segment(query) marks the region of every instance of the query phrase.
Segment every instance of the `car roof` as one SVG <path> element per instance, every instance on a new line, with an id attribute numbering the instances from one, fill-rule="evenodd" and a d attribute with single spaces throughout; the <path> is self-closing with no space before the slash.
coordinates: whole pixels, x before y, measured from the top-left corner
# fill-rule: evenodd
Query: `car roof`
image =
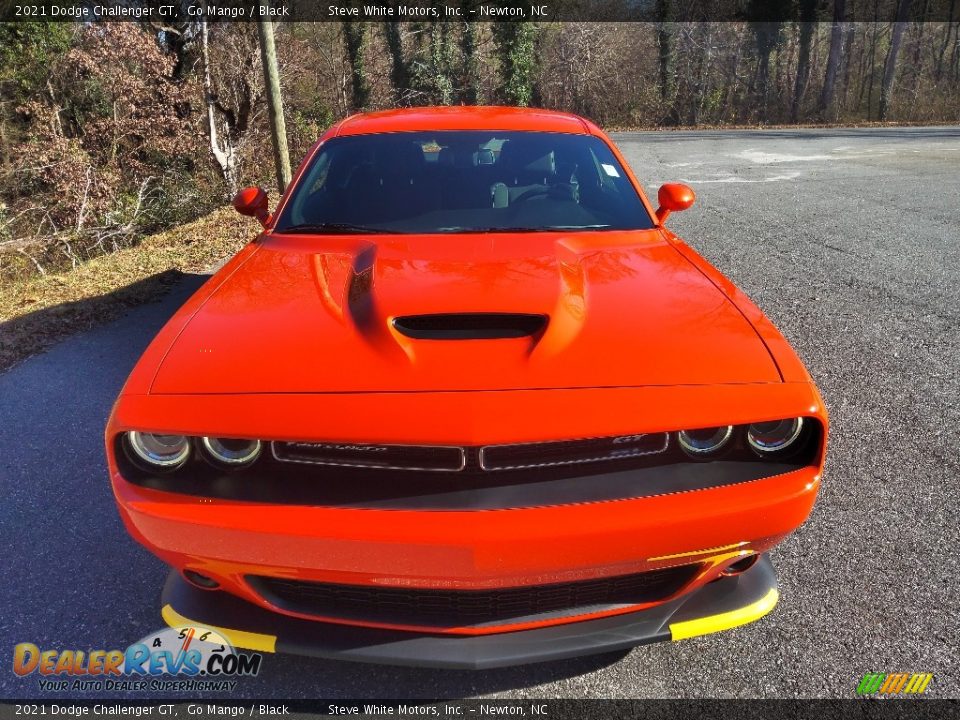
<path id="1" fill-rule="evenodd" d="M 336 129 L 336 135 L 353 135 L 388 132 L 458 130 L 488 130 L 557 132 L 579 134 L 592 134 L 591 124 L 576 115 L 541 109 L 493 106 L 446 106 L 442 107 L 423 107 L 381 111 L 355 115 L 343 120 Z"/>

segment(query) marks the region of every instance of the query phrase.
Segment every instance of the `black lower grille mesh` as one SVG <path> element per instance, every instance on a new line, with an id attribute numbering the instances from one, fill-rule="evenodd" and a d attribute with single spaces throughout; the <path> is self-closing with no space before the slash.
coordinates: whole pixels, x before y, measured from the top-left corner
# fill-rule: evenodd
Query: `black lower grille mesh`
<path id="1" fill-rule="evenodd" d="M 601 610 L 612 605 L 631 605 L 661 600 L 677 592 L 695 576 L 700 566 L 695 564 L 630 575 L 568 583 L 479 591 L 390 588 L 318 583 L 257 576 L 248 577 L 249 582 L 266 600 L 283 609 L 304 614 L 375 622 L 435 627 L 478 626 L 549 617 L 566 616 Z"/>

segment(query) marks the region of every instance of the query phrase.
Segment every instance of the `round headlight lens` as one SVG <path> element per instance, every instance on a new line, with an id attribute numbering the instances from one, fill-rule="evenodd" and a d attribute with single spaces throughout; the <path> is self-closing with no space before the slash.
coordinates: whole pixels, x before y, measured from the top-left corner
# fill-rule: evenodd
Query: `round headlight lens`
<path id="1" fill-rule="evenodd" d="M 217 463 L 231 467 L 238 467 L 250 464 L 258 458 L 262 449 L 262 444 L 260 440 L 231 439 L 210 437 L 202 437 L 202 443 L 209 457 Z"/>
<path id="2" fill-rule="evenodd" d="M 149 469 L 173 470 L 182 466 L 188 459 L 190 452 L 190 444 L 187 437 L 180 435 L 158 434 L 135 431 L 127 432 L 125 445 L 132 461 Z"/>
<path id="3" fill-rule="evenodd" d="M 719 427 L 707 428 L 692 430 L 686 430 L 678 432 L 678 441 L 682 448 L 688 453 L 695 456 L 702 456 L 717 452 L 725 446 L 732 436 L 733 432 L 733 426 L 721 426 Z"/>
<path id="4" fill-rule="evenodd" d="M 748 443 L 752 449 L 761 454 L 768 454 L 783 451 L 792 445 L 800 436 L 803 426 L 803 418 L 793 418 L 752 424 L 748 427 L 747 434 Z"/>

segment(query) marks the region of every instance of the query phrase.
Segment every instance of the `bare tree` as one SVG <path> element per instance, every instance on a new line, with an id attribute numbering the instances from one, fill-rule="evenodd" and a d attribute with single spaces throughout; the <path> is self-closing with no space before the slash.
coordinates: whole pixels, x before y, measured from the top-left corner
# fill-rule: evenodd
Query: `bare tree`
<path id="1" fill-rule="evenodd" d="M 769 112 L 769 79 L 770 59 L 774 49 L 779 42 L 780 34 L 782 26 L 781 22 L 762 21 L 750 23 L 756 45 L 756 63 L 752 89 L 761 114 L 761 118 L 766 120 Z"/>
<path id="2" fill-rule="evenodd" d="M 665 104 L 669 103 L 675 90 L 675 47 L 672 0 L 657 0 L 656 10 L 657 24 L 658 68 L 658 82 L 661 102 Z M 675 120 L 672 103 L 665 115 Z"/>
<path id="3" fill-rule="evenodd" d="M 409 99 L 414 105 L 449 105 L 453 103 L 457 85 L 457 75 L 460 64 L 453 39 L 452 24 L 439 19 L 422 24 L 424 29 L 418 36 L 426 42 L 418 42 L 409 64 Z"/>
<path id="4" fill-rule="evenodd" d="M 952 23 L 954 30 L 954 35 L 955 37 L 950 66 L 952 71 L 952 76 L 955 83 L 960 77 L 960 22 Z"/>
<path id="5" fill-rule="evenodd" d="M 481 61 L 478 50 L 479 34 L 478 24 L 471 20 L 463 23 L 461 30 L 461 49 L 463 56 L 461 72 L 461 96 L 464 103 L 471 105 L 480 104 L 484 101 L 480 87 Z"/>
<path id="6" fill-rule="evenodd" d="M 825 75 L 818 106 L 818 112 L 821 118 L 825 119 L 828 113 L 833 106 L 837 75 L 842 57 L 844 53 L 844 28 L 846 0 L 834 0 L 834 7 L 833 22 L 831 27 L 830 46 Z M 848 53 L 851 49 L 845 48 Z"/>
<path id="7" fill-rule="evenodd" d="M 366 107 L 369 101 L 370 89 L 367 79 L 364 58 L 366 47 L 366 23 L 359 22 L 343 21 L 344 40 L 351 70 L 351 77 L 353 96 L 352 110 L 358 111 Z"/>
<path id="8" fill-rule="evenodd" d="M 391 80 L 394 92 L 394 97 L 396 105 L 402 105 L 406 103 L 406 96 L 409 85 L 409 67 L 404 55 L 403 44 L 403 38 L 401 32 L 401 24 L 396 22 L 385 22 L 382 26 L 391 60 Z"/>
<path id="9" fill-rule="evenodd" d="M 798 122 L 800 115 L 800 108 L 810 75 L 810 57 L 811 41 L 815 27 L 817 4 L 817 0 L 801 0 L 800 13 L 799 48 L 798 52 L 797 69 L 791 106 L 791 122 Z"/>
<path id="10" fill-rule="evenodd" d="M 942 80 L 946 53 L 947 49 L 950 43 L 951 35 L 957 24 L 953 21 L 957 0 L 951 0 L 949 14 L 948 22 L 944 24 L 943 38 L 938 55 L 935 76 L 936 81 Z"/>
<path id="11" fill-rule="evenodd" d="M 843 54 L 842 65 L 843 65 L 842 78 L 841 99 L 838 103 L 838 109 L 842 105 L 845 109 L 850 86 L 851 68 L 853 64 L 854 52 L 854 46 L 856 38 L 857 24 L 852 22 L 846 22 L 843 35 Z"/>
<path id="12" fill-rule="evenodd" d="M 867 107 L 867 119 L 872 120 L 872 105 L 874 93 L 876 62 L 876 53 L 881 24 L 878 19 L 879 15 L 879 4 L 880 0 L 874 0 L 874 20 L 871 36 L 869 53 L 864 56 L 864 63 L 869 65 L 869 85 L 863 81 L 863 72 L 861 72 L 860 83 L 860 102 L 866 90 Z"/>
<path id="13" fill-rule="evenodd" d="M 208 27 L 205 17 L 201 22 L 201 56 L 203 71 L 203 82 L 205 101 L 207 112 L 207 121 L 210 150 L 231 192 L 237 190 L 236 169 L 237 159 L 230 132 L 226 132 L 221 140 L 218 129 L 216 97 L 213 86 L 210 58 Z"/>
<path id="14" fill-rule="evenodd" d="M 912 0 L 900 0 L 896 19 L 894 23 L 890 45 L 886 61 L 881 89 L 879 112 L 879 119 L 882 121 L 886 120 L 892 95 L 898 57 L 904 31 L 906 27 Z"/>

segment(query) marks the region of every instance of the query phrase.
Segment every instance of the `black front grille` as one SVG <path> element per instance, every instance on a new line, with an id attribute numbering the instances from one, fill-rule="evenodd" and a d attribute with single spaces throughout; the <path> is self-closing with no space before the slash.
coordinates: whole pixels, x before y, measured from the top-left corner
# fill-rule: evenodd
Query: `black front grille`
<path id="1" fill-rule="evenodd" d="M 498 339 L 527 337 L 542 332 L 548 321 L 547 315 L 510 313 L 448 313 L 404 316 L 395 318 L 393 322 L 395 328 L 404 335 L 416 339 L 441 340 Z"/>
<path id="2" fill-rule="evenodd" d="M 357 468 L 410 471 L 442 471 L 475 474 L 489 471 L 526 470 L 592 463 L 614 463 L 666 452 L 669 444 L 669 433 L 649 433 L 612 437 L 477 447 L 393 445 L 341 442 L 296 442 L 274 441 L 272 445 L 273 457 L 280 461 Z"/>
<path id="3" fill-rule="evenodd" d="M 461 471 L 466 464 L 464 448 L 449 446 L 424 446 L 386 445 L 358 443 L 316 442 L 272 442 L 272 449 L 275 458 L 280 461 L 345 467 L 429 471 Z"/>
<path id="4" fill-rule="evenodd" d="M 570 616 L 601 611 L 612 606 L 628 606 L 662 600 L 683 588 L 697 573 L 700 565 L 694 564 L 636 574 L 585 581 L 491 590 L 452 590 L 389 588 L 319 583 L 258 576 L 247 577 L 250 585 L 268 601 L 283 609 L 308 615 L 372 622 L 442 628 L 508 624 L 514 622 Z"/>
<path id="5" fill-rule="evenodd" d="M 512 470 L 621 460 L 665 452 L 669 443 L 669 433 L 649 433 L 622 436 L 579 440 L 488 446 L 480 449 L 480 467 L 485 470 Z"/>

